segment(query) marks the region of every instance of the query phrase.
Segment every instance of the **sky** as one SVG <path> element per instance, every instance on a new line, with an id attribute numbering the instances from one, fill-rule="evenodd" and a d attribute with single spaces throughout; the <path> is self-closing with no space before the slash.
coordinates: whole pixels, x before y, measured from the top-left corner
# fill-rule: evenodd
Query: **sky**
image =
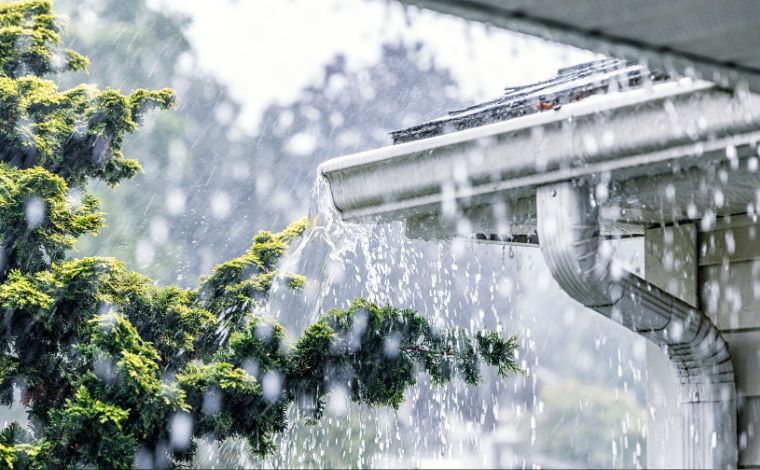
<path id="1" fill-rule="evenodd" d="M 232 94 L 244 105 L 242 123 L 245 128 L 255 129 L 264 108 L 274 100 L 284 103 L 294 100 L 304 86 L 320 79 L 324 66 L 338 53 L 344 53 L 351 68 L 359 68 L 378 61 L 383 43 L 401 40 L 410 43 L 420 41 L 429 47 L 437 64 L 449 68 L 459 83 L 463 97 L 476 101 L 498 96 L 505 86 L 535 81 L 553 75 L 557 68 L 589 60 L 595 57 L 590 52 L 412 7 L 388 0 L 152 0 L 157 7 L 179 10 L 191 16 L 193 20 L 188 32 L 202 67 L 213 72 L 230 87 Z"/>

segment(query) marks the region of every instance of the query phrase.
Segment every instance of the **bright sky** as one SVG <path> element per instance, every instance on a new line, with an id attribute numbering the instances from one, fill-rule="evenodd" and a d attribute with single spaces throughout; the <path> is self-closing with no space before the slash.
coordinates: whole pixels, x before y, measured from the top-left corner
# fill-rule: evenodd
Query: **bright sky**
<path id="1" fill-rule="evenodd" d="M 556 68 L 592 59 L 592 53 L 430 12 L 403 6 L 395 1 L 377 0 L 154 0 L 157 4 L 180 10 L 193 16 L 190 35 L 202 66 L 215 72 L 220 79 L 229 85 L 234 96 L 244 104 L 244 126 L 250 129 L 257 124 L 261 111 L 273 100 L 287 102 L 295 99 L 299 90 L 309 83 L 320 79 L 324 65 L 338 53 L 345 53 L 350 67 L 360 67 L 378 60 L 382 43 L 402 40 L 409 42 L 421 41 L 431 49 L 438 64 L 450 68 L 465 97 L 477 100 L 498 96 L 505 86 L 533 81 L 555 74 Z"/>

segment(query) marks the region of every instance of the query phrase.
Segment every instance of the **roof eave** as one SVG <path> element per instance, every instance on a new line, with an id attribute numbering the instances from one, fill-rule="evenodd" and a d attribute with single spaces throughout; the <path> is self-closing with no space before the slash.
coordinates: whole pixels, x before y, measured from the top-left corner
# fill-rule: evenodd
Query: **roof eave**
<path id="1" fill-rule="evenodd" d="M 651 69 L 672 70 L 691 77 L 714 81 L 725 87 L 733 87 L 748 86 L 753 92 L 760 92 L 760 73 L 754 68 L 746 67 L 741 64 L 717 60 L 710 57 L 699 56 L 649 44 L 627 38 L 620 38 L 597 31 L 591 31 L 575 27 L 572 25 L 528 15 L 522 12 L 490 5 L 485 2 L 466 0 L 399 0 L 403 3 L 488 24 L 508 30 L 542 38 L 601 53 L 610 56 L 647 64 Z"/>

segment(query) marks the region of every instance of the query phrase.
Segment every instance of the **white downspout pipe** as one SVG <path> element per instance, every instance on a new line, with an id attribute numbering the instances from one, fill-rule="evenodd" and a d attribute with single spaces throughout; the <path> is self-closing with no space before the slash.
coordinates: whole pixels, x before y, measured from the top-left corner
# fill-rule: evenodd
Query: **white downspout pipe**
<path id="1" fill-rule="evenodd" d="M 683 429 L 683 463 L 688 468 L 736 468 L 738 456 L 736 426 L 737 417 L 734 370 L 727 344 L 711 320 L 701 311 L 621 267 L 600 251 L 599 210 L 587 185 L 561 182 L 540 187 L 537 191 L 538 236 L 541 251 L 552 274 L 563 290 L 577 301 L 645 337 L 665 350 L 678 371 L 680 386 L 679 398 Z"/>

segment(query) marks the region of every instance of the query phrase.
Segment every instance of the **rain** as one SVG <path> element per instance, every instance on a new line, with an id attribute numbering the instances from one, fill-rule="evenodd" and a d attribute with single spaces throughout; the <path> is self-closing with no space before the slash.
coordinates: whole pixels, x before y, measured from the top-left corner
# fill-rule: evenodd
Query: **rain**
<path id="1" fill-rule="evenodd" d="M 232 382 L 208 385 L 198 397 L 198 416 L 187 406 L 165 414 L 165 439 L 134 448 L 134 468 L 430 468 L 735 468 L 760 464 L 760 352 L 760 320 L 754 306 L 760 295 L 760 253 L 756 241 L 760 200 L 760 103 L 754 83 L 741 75 L 644 54 L 637 58 L 613 41 L 601 48 L 521 27 L 407 0 L 234 1 L 124 0 L 53 0 L 53 8 L 63 19 L 62 44 L 90 58 L 89 71 L 64 71 L 51 78 L 61 90 L 85 83 L 122 90 L 173 88 L 177 96 L 176 109 L 145 113 L 138 131 L 124 137 L 123 154 L 140 161 L 142 173 L 115 185 L 94 179 L 66 193 L 68 207 L 87 209 L 87 190 L 101 199 L 106 226 L 77 240 L 66 252 L 70 258 L 113 257 L 157 287 L 173 286 L 206 302 L 219 265 L 245 255 L 258 236 L 265 247 L 294 221 L 305 217 L 305 230 L 283 250 L 274 270 L 239 268 L 247 276 L 269 275 L 263 297 L 243 304 L 254 319 L 250 340 L 273 357 L 286 352 L 329 312 L 349 311 L 355 299 L 417 312 L 436 334 L 455 330 L 452 350 L 462 351 L 483 329 L 517 341 L 516 368 L 505 376 L 482 360 L 474 386 L 458 375 L 446 384 L 420 369 L 398 405 L 375 406 L 362 402 L 357 371 L 328 367 L 315 395 L 291 391 L 286 369 L 252 352 L 237 365 L 242 386 L 257 390 L 265 413 L 282 411 L 284 426 L 262 454 L 245 434 L 220 437 L 202 427 L 221 416 Z M 9 430 L 14 422 L 34 436 L 34 383 L 14 379 L 12 404 L 0 408 L 0 426 Z M 360 309 L 323 353 L 348 357 L 359 356 L 374 317 Z M 234 305 L 219 313 L 221 321 L 202 343 L 178 348 L 177 358 L 208 348 L 220 358 L 241 336 L 229 326 L 239 314 Z M 391 329 L 378 345 L 381 360 L 391 363 L 426 348 L 424 335 L 410 341 Z M 93 352 L 92 376 L 106 387 L 120 387 L 122 364 L 104 349 Z M 31 233 L 55 215 L 44 199 L 29 193 L 18 223 Z M 99 335 L 118 337 L 125 310 L 104 297 L 99 308 Z M 166 368 L 157 381 L 166 404 L 184 398 L 185 391 L 172 387 L 188 375 Z M 0 238 L 0 284 L 13 253 Z M 512 17 L 542 25 L 542 12 L 527 11 Z M 47 267 L 60 258 L 40 245 L 38 256 Z M 97 140 L 99 159 L 110 153 L 111 141 Z M 21 118 L 14 125 L 32 137 L 32 122 Z M 66 57 L 54 56 L 55 70 L 65 70 Z M 115 410 L 99 421 L 121 423 Z"/>

